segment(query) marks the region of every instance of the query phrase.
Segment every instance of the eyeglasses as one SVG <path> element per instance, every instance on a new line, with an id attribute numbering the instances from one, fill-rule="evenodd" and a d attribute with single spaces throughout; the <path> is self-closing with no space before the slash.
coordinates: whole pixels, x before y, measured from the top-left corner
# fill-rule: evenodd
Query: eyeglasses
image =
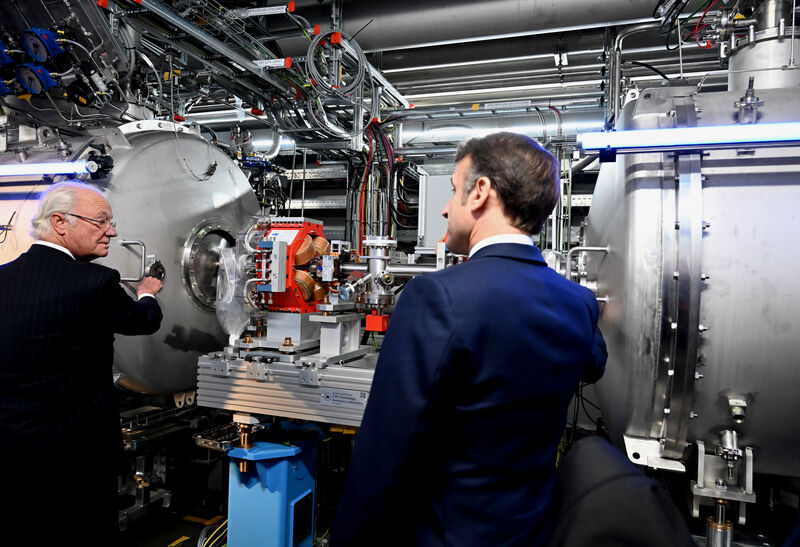
<path id="1" fill-rule="evenodd" d="M 69 212 L 65 212 L 62 214 L 69 215 L 75 217 L 94 223 L 101 229 L 104 231 L 108 229 L 109 226 L 116 228 L 116 223 L 107 219 L 97 219 L 84 216 Z"/>

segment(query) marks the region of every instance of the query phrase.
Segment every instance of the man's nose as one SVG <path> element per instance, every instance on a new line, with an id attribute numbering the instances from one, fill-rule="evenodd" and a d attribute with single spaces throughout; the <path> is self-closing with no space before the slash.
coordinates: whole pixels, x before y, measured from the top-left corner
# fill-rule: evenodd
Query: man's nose
<path id="1" fill-rule="evenodd" d="M 119 234 L 118 233 L 113 225 L 109 225 L 108 229 L 106 230 L 106 234 L 110 237 L 115 237 Z"/>

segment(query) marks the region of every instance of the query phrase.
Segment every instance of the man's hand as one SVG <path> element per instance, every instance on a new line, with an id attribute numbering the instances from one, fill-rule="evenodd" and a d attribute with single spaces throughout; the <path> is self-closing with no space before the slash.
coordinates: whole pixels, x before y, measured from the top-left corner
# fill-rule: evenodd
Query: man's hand
<path id="1" fill-rule="evenodd" d="M 162 282 L 158 279 L 153 277 L 145 277 L 140 283 L 137 288 L 137 296 L 140 296 L 145 293 L 155 295 L 163 288 Z"/>

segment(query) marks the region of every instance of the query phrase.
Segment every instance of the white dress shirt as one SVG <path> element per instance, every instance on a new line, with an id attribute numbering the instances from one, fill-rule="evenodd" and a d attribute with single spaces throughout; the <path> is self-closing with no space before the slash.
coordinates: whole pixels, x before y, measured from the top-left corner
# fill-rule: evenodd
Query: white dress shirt
<path id="1" fill-rule="evenodd" d="M 75 259 L 74 255 L 66 248 L 60 245 L 51 242 L 38 240 L 33 243 L 35 245 L 40 245 L 56 249 L 68 255 L 70 258 Z"/>
<path id="2" fill-rule="evenodd" d="M 532 246 L 534 245 L 532 237 L 524 234 L 502 234 L 488 237 L 480 241 L 473 246 L 469 253 L 470 258 L 479 250 L 490 245 L 505 243 L 522 244 Z"/>

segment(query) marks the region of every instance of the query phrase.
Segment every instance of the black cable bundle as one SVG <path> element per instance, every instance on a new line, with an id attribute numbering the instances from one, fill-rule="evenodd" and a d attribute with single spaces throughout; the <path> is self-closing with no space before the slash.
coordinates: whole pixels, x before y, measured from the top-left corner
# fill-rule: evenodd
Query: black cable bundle
<path id="1" fill-rule="evenodd" d="M 419 193 L 419 177 L 416 164 L 410 162 L 402 161 L 396 163 L 390 172 L 389 197 L 389 201 L 392 214 L 392 219 L 396 226 L 405 227 L 412 225 L 410 221 L 415 219 L 419 216 L 415 211 L 418 207 L 418 202 L 415 203 L 410 200 L 409 192 Z M 397 201 L 400 201 L 405 207 L 406 212 L 402 211 L 398 206 Z"/>
<path id="2" fill-rule="evenodd" d="M 692 0 L 659 0 L 653 12 L 653 18 L 657 19 L 661 17 L 662 21 L 660 28 L 660 32 L 662 35 L 671 33 L 675 27 L 675 23 L 685 7 Z"/>

